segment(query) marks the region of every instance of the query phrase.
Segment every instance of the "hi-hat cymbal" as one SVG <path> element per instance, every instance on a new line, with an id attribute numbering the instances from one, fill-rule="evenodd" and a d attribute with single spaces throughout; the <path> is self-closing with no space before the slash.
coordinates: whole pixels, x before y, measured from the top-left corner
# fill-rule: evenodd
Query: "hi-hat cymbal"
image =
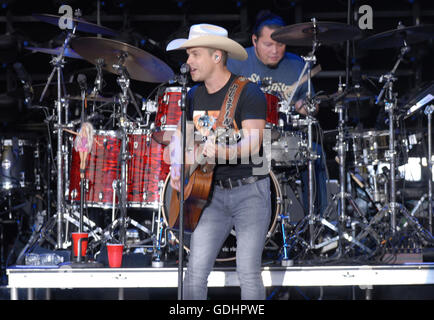
<path id="1" fill-rule="evenodd" d="M 81 18 L 74 17 L 72 20 L 73 23 L 76 24 L 76 30 L 78 31 L 96 34 L 115 36 L 118 34 L 114 30 L 89 22 Z M 60 16 L 48 14 L 33 14 L 33 17 L 43 22 L 46 22 L 50 24 L 58 26 L 59 22 Z"/>
<path id="2" fill-rule="evenodd" d="M 312 46 L 312 44 L 315 39 L 323 45 L 329 45 L 339 43 L 344 41 L 356 39 L 360 34 L 360 30 L 353 26 L 342 23 L 332 22 L 309 22 L 305 23 L 301 23 L 280 28 L 272 33 L 271 38 L 276 41 L 292 46 Z"/>
<path id="3" fill-rule="evenodd" d="M 48 48 L 30 47 L 25 47 L 26 50 L 29 50 L 33 52 L 38 52 L 45 53 L 53 55 L 59 55 L 62 49 L 61 47 L 53 48 Z M 79 59 L 83 59 L 82 57 L 73 50 L 70 48 L 65 48 L 64 55 L 65 57 Z"/>
<path id="4" fill-rule="evenodd" d="M 367 38 L 360 41 L 359 44 L 362 48 L 373 49 L 379 49 L 400 47 L 404 46 L 404 42 L 410 44 L 424 41 L 430 39 L 434 38 L 434 25 L 420 25 L 416 26 L 406 27 L 400 25 L 395 29 L 377 34 Z"/>
<path id="5" fill-rule="evenodd" d="M 120 56 L 126 56 L 122 65 L 126 68 L 130 78 L 135 80 L 147 82 L 153 82 L 157 83 L 167 81 L 173 78 L 174 74 L 171 68 L 161 60 L 148 53 L 143 50 L 125 43 L 109 39 L 90 37 L 85 37 L 72 40 L 71 47 L 86 60 L 91 63 L 96 64 L 97 59 L 104 59 L 104 69 L 114 74 L 118 73 L 113 66 L 120 64 Z"/>

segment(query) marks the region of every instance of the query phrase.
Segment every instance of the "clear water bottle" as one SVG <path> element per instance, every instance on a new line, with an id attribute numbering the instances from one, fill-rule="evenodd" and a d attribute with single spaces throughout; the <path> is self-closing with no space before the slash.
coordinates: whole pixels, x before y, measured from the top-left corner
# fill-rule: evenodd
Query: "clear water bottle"
<path id="1" fill-rule="evenodd" d="M 40 265 L 40 258 L 39 254 L 31 253 L 30 253 L 25 256 L 25 265 L 38 266 Z"/>
<path id="2" fill-rule="evenodd" d="M 41 266 L 57 265 L 61 263 L 63 263 L 64 259 L 63 257 L 58 255 L 54 253 L 48 253 L 42 254 L 30 253 L 26 255 L 25 259 L 25 263 L 26 265 L 35 266 Z"/>
<path id="3" fill-rule="evenodd" d="M 40 259 L 41 265 L 57 265 L 61 263 L 63 263 L 63 257 L 58 255 L 54 253 L 48 253 L 46 254 L 42 254 L 40 255 Z"/>

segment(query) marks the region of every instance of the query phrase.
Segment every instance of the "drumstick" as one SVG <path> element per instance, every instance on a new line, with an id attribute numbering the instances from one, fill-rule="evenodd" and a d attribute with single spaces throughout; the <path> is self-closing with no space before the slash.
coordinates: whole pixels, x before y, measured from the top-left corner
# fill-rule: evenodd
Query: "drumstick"
<path id="1" fill-rule="evenodd" d="M 71 130 L 67 129 L 64 128 L 63 130 L 69 133 L 76 135 L 78 135 L 78 133 Z M 94 141 L 94 142 L 100 146 L 101 146 L 101 142 L 100 144 L 95 138 Z"/>
<path id="2" fill-rule="evenodd" d="M 283 92 L 285 99 L 287 99 L 290 92 L 291 92 L 295 89 L 296 83 L 295 81 L 293 84 L 286 88 Z M 313 77 L 322 70 L 321 67 L 321 65 L 316 65 L 311 71 L 311 77 Z M 305 74 L 300 81 L 299 85 L 301 85 L 307 81 L 309 75 Z"/>
<path id="3" fill-rule="evenodd" d="M 72 134 L 77 135 L 78 135 L 78 133 L 68 129 L 64 129 L 62 130 Z"/>

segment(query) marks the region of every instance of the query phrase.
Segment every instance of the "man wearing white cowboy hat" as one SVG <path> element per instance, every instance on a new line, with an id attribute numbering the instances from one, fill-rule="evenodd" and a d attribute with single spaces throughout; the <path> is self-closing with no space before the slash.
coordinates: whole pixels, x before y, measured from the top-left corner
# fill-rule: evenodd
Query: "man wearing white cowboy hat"
<path id="1" fill-rule="evenodd" d="M 217 162 L 214 172 L 212 193 L 209 202 L 203 211 L 197 226 L 191 237 L 188 266 L 184 281 L 184 299 L 207 299 L 207 280 L 221 247 L 234 226 L 237 239 L 236 261 L 241 290 L 241 299 L 265 299 L 265 291 L 261 276 L 261 259 L 271 214 L 270 183 L 268 173 L 263 170 L 254 171 L 262 165 L 253 163 L 252 158 L 261 152 L 262 139 L 266 116 L 266 101 L 263 93 L 255 83 L 247 82 L 240 93 L 233 120 L 235 128 L 242 128 L 242 138 L 236 143 L 231 145 L 220 143 L 215 143 L 213 139 L 208 139 L 203 148 L 203 153 L 209 161 Z M 247 59 L 247 54 L 243 47 L 228 37 L 226 29 L 218 26 L 206 24 L 191 25 L 188 39 L 178 39 L 168 43 L 167 50 L 186 49 L 188 56 L 187 62 L 192 80 L 199 83 L 188 92 L 187 101 L 187 116 L 190 121 L 198 114 L 206 114 L 217 117 L 230 87 L 237 77 L 226 68 L 227 57 L 240 60 Z M 178 191 L 180 187 L 180 126 L 173 137 L 170 145 L 171 167 L 171 186 Z M 240 160 L 248 153 L 247 162 Z"/>

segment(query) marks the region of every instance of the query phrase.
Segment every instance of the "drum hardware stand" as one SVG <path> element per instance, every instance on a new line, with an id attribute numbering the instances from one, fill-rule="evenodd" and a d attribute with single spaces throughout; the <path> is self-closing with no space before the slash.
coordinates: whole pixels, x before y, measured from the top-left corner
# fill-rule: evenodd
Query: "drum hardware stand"
<path id="1" fill-rule="evenodd" d="M 433 174 L 432 172 L 434 163 L 432 159 L 432 114 L 434 111 L 434 105 L 432 103 L 426 107 L 424 112 L 427 116 L 428 122 L 428 161 L 427 161 L 429 169 L 428 170 L 429 173 L 428 178 L 429 179 L 428 186 L 428 209 L 429 229 L 430 233 L 434 232 L 433 231 L 432 226 L 432 207 L 433 203 L 432 184 Z"/>
<path id="2" fill-rule="evenodd" d="M 396 202 L 396 159 L 394 122 L 395 120 L 394 111 L 397 105 L 397 94 L 393 94 L 393 84 L 397 79 L 394 75 L 400 63 L 403 59 L 406 53 L 410 52 L 410 48 L 404 41 L 404 45 L 401 49 L 401 52 L 392 70 L 387 74 L 381 76 L 379 82 L 381 83 L 385 79 L 385 83 L 378 96 L 375 103 L 378 104 L 386 90 L 385 105 L 385 109 L 388 113 L 389 117 L 389 152 L 390 176 L 389 208 L 391 221 L 390 221 L 392 233 L 396 233 L 396 220 L 397 208 L 398 206 Z"/>
<path id="3" fill-rule="evenodd" d="M 102 91 L 103 80 L 102 69 L 105 63 L 103 58 L 100 58 L 96 60 L 96 66 L 97 74 L 94 81 L 94 87 L 91 93 L 92 96 L 97 97 Z M 95 107 L 96 101 L 93 102 L 93 107 L 92 112 L 95 112 Z"/>
<path id="4" fill-rule="evenodd" d="M 112 183 L 113 194 L 112 209 L 112 222 L 116 221 L 115 220 L 116 202 L 116 194 L 118 189 L 119 183 L 119 181 L 118 180 L 114 180 Z"/>
<path id="5" fill-rule="evenodd" d="M 339 258 L 343 256 L 345 252 L 344 247 L 344 240 L 354 245 L 356 245 L 369 254 L 374 252 L 355 238 L 354 229 L 356 223 L 351 221 L 346 213 L 347 209 L 347 205 L 346 201 L 348 201 L 362 220 L 359 224 L 368 229 L 368 233 L 372 235 L 377 242 L 379 241 L 378 236 L 371 228 L 367 227 L 368 221 L 365 216 L 360 210 L 350 195 L 346 191 L 346 162 L 345 164 L 347 145 L 346 140 L 345 117 L 345 107 L 343 103 L 338 100 L 334 111 L 339 114 L 338 135 L 338 141 L 335 150 L 338 152 L 337 161 L 339 165 L 340 189 L 339 193 L 333 196 L 333 201 L 329 204 L 324 213 L 323 217 L 314 217 L 310 232 L 311 238 L 307 249 L 322 249 L 322 253 L 332 249 L 337 248 L 337 253 L 335 258 Z M 321 243 L 315 244 L 316 239 L 319 237 L 325 227 L 337 233 L 336 237 L 324 239 Z M 338 216 L 338 221 L 336 226 L 327 220 L 333 211 L 333 208 L 337 208 Z M 315 232 L 312 225 L 316 222 L 320 222 L 320 228 Z M 350 226 L 353 231 L 352 235 L 344 231 L 345 226 Z M 344 96 L 341 82 L 338 89 L 338 93 Z"/>
<path id="6" fill-rule="evenodd" d="M 309 225 L 309 242 L 308 249 L 317 249 L 337 240 L 339 243 L 339 254 L 342 254 L 342 245 L 341 240 L 344 239 L 350 242 L 355 243 L 363 249 L 369 252 L 371 250 L 355 240 L 354 237 L 342 232 L 341 228 L 336 227 L 325 219 L 317 216 L 315 213 L 314 202 L 314 162 L 317 158 L 317 155 L 313 153 L 313 124 L 318 123 L 312 116 L 316 109 L 316 102 L 312 95 L 312 85 L 311 78 L 312 63 L 316 63 L 315 51 L 321 45 L 317 38 L 318 31 L 315 18 L 312 18 L 313 26 L 313 39 L 312 50 L 307 57 L 303 57 L 305 61 L 305 65 L 298 79 L 294 89 L 290 96 L 288 104 L 290 104 L 305 72 L 308 72 L 307 82 L 308 86 L 307 96 L 306 99 L 308 103 L 306 108 L 307 114 L 308 138 L 308 148 L 309 196 L 309 212 L 307 218 Z M 315 244 L 316 236 L 314 224 L 319 221 L 324 226 L 328 227 L 339 234 L 338 236 L 321 244 Z M 345 145 L 343 142 L 343 126 L 341 129 L 341 138 L 342 142 L 339 147 L 340 152 L 342 153 L 341 157 L 343 160 L 345 153 Z M 345 206 L 345 202 L 344 199 L 348 197 L 344 189 L 341 189 L 340 198 L 341 196 L 341 208 Z M 339 111 L 341 117 L 340 121 L 342 127 L 344 119 L 342 106 Z M 344 220 L 345 211 L 341 210 L 340 220 Z M 345 174 L 342 175 L 342 168 L 341 170 L 342 180 L 345 181 Z M 345 183 L 341 183 L 341 188 L 344 188 Z M 344 165 L 344 161 L 342 161 L 341 169 Z M 363 216 L 359 210 L 359 214 Z"/>
<path id="7" fill-rule="evenodd" d="M 333 202 L 337 202 L 338 218 L 338 257 L 341 257 L 344 253 L 344 249 L 342 241 L 344 239 L 357 245 L 365 251 L 372 254 L 372 251 L 352 237 L 348 237 L 347 233 L 343 233 L 344 225 L 350 222 L 347 212 L 347 200 L 351 205 L 362 220 L 365 226 L 368 222 L 364 214 L 360 210 L 350 194 L 346 192 L 346 157 L 347 145 L 346 141 L 347 133 L 345 124 L 346 122 L 346 107 L 342 101 L 337 101 L 335 109 L 339 116 L 338 131 L 338 142 L 335 148 L 338 154 L 339 174 L 339 185 L 340 189 L 338 194 L 334 196 Z M 339 82 L 338 95 L 343 93 L 343 85 Z M 378 238 L 375 233 L 373 238 Z"/>
<path id="8" fill-rule="evenodd" d="M 386 95 L 384 101 L 385 105 L 385 109 L 388 113 L 389 117 L 389 152 L 388 156 L 390 167 L 390 175 L 389 180 L 390 184 L 389 189 L 389 201 L 370 221 L 369 226 L 374 225 L 390 213 L 390 223 L 392 235 L 395 235 L 398 230 L 396 220 L 398 211 L 399 212 L 404 215 L 409 225 L 414 227 L 418 235 L 424 243 L 430 242 L 432 243 L 434 239 L 430 232 L 424 229 L 417 220 L 417 219 L 412 216 L 403 205 L 396 202 L 396 160 L 394 122 L 395 120 L 394 111 L 397 106 L 397 95 L 393 91 L 393 84 L 397 79 L 394 75 L 400 63 L 403 59 L 406 53 L 409 52 L 410 48 L 404 40 L 404 45 L 401 49 L 397 60 L 392 70 L 388 74 L 380 76 L 380 82 L 386 81 L 378 96 L 376 103 L 377 105 L 385 93 Z M 366 234 L 364 231 L 357 236 L 357 240 L 361 240 Z M 431 164 L 431 158 L 429 162 Z"/>
<path id="9" fill-rule="evenodd" d="M 119 121 L 119 127 L 121 139 L 121 149 L 120 153 L 121 159 L 120 195 L 119 199 L 120 205 L 120 219 L 121 223 L 120 230 L 120 240 L 121 244 L 126 245 L 126 239 L 127 199 L 127 188 L 126 184 L 127 174 L 127 161 L 128 157 L 127 146 L 127 107 L 129 103 L 129 98 L 128 100 L 130 80 L 126 69 L 123 64 L 127 55 L 126 53 L 120 53 L 119 58 L 119 64 L 113 66 L 116 70 L 119 76 L 117 79 L 118 84 L 122 91 L 120 97 L 121 115 Z"/>
<path id="10" fill-rule="evenodd" d="M 283 242 L 283 255 L 284 255 L 282 259 L 281 264 L 283 266 L 289 267 L 294 265 L 294 261 L 293 260 L 289 258 L 288 251 L 289 244 L 288 244 L 285 231 L 285 219 L 289 221 L 289 215 L 285 215 L 281 214 L 279 216 L 281 223 L 281 227 Z"/>
<path id="11" fill-rule="evenodd" d="M 308 75 L 307 80 L 308 88 L 306 96 L 306 100 L 308 101 L 306 108 L 307 113 L 308 141 L 308 186 L 309 190 L 308 195 L 308 201 L 309 211 L 308 215 L 310 240 L 310 245 L 313 246 L 313 240 L 314 226 L 313 228 L 315 214 L 314 201 L 314 162 L 317 158 L 317 155 L 313 153 L 313 135 L 312 128 L 313 124 L 318 122 L 310 115 L 315 112 L 316 107 L 311 98 L 312 96 L 312 87 L 311 76 L 312 64 L 316 63 L 315 51 L 321 45 L 317 39 L 317 32 L 316 19 L 312 17 L 311 21 L 313 22 L 314 34 L 313 33 L 314 38 L 312 44 L 312 50 L 307 57 L 303 57 L 305 64 L 303 69 L 299 76 L 294 89 L 289 97 L 287 105 L 291 105 L 291 103 L 303 77 L 306 71 Z"/>
<path id="12" fill-rule="evenodd" d="M 48 79 L 40 98 L 40 103 L 42 101 L 55 73 L 57 72 L 57 99 L 56 103 L 57 107 L 57 176 L 57 240 L 56 248 L 65 248 L 62 229 L 64 207 L 63 206 L 63 191 L 62 156 L 62 150 L 63 146 L 62 142 L 63 138 L 62 109 L 61 86 L 61 81 L 63 85 L 63 76 L 62 71 L 64 64 L 64 52 L 73 37 L 74 37 L 77 25 L 75 23 L 72 30 L 68 32 L 60 54 L 52 59 L 51 63 L 54 67 Z"/>
<path id="13" fill-rule="evenodd" d="M 154 240 L 154 256 L 155 256 L 152 262 L 152 267 L 158 267 L 156 268 L 164 267 L 164 262 L 162 261 L 160 256 L 161 252 L 162 245 L 163 223 L 161 213 L 162 213 L 162 209 L 164 205 L 163 193 L 164 187 L 164 181 L 160 181 L 159 184 L 159 200 L 157 220 L 157 230 L 156 234 L 156 238 L 154 234 L 155 239 Z M 154 233 L 154 230 L 152 230 L 153 232 Z M 153 226 L 154 228 L 154 223 Z"/>
<path id="14" fill-rule="evenodd" d="M 96 225 L 96 223 L 87 217 L 83 215 L 81 224 L 82 226 L 82 231 L 79 232 L 87 232 L 97 240 L 97 241 L 101 239 L 102 229 Z M 80 222 L 77 222 L 77 220 L 73 218 L 75 217 L 80 220 L 80 213 L 76 212 L 72 207 L 72 211 L 71 209 L 72 214 L 69 214 L 69 213 L 65 215 L 66 220 L 67 220 L 72 223 L 78 227 L 80 227 Z"/>
<path id="15" fill-rule="evenodd" d="M 116 71 L 118 75 L 117 82 L 122 91 L 120 95 L 121 117 L 120 115 L 119 123 L 121 139 L 121 171 L 120 194 L 119 200 L 120 200 L 121 223 L 120 232 L 120 240 L 122 244 L 126 245 L 126 224 L 127 208 L 126 210 L 127 202 L 127 188 L 126 184 L 127 174 L 127 161 L 129 155 L 127 151 L 127 128 L 129 124 L 127 120 L 127 109 L 129 102 L 129 97 L 130 97 L 142 121 L 143 119 L 142 115 L 133 95 L 130 88 L 130 80 L 128 72 L 124 64 L 126 57 L 127 59 L 128 54 L 124 52 L 121 52 L 118 57 L 118 64 L 114 64 L 113 67 Z"/>

